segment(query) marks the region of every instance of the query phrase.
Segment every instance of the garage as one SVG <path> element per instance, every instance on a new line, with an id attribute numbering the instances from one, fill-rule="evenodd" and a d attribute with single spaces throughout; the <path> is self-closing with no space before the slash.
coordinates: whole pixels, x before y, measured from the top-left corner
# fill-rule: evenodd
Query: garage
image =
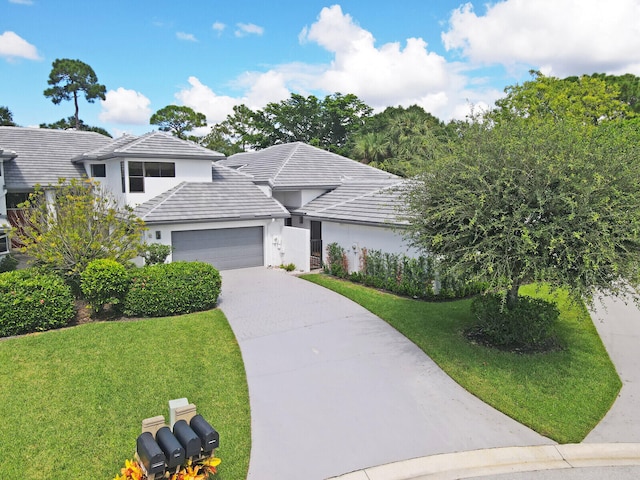
<path id="1" fill-rule="evenodd" d="M 264 265 L 263 240 L 263 226 L 251 227 L 182 231 L 172 231 L 173 260 L 202 261 L 211 264 L 219 270 L 224 270 L 260 266 Z"/>

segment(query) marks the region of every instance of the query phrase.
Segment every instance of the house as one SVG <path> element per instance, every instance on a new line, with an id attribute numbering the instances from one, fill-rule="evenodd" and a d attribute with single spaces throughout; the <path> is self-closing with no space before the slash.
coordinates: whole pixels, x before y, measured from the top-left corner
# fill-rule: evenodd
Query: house
<path id="1" fill-rule="evenodd" d="M 350 247 L 354 257 L 352 268 L 357 268 L 356 257 L 361 247 L 398 251 L 408 251 L 398 230 L 404 225 L 397 217 L 399 177 L 340 156 L 299 142 L 274 146 L 260 151 L 237 154 L 227 158 L 220 154 L 163 132 L 153 132 L 140 136 L 126 135 L 114 140 L 92 132 L 68 131 L 13 127 L 0 127 L 0 176 L 4 193 L 0 207 L 0 216 L 10 223 L 19 224 L 19 204 L 37 184 L 54 185 L 60 178 L 93 178 L 123 205 L 129 205 L 148 226 L 146 242 L 172 245 L 171 260 L 203 260 L 223 269 L 294 263 L 301 271 L 321 266 L 326 245 L 333 242 Z"/>

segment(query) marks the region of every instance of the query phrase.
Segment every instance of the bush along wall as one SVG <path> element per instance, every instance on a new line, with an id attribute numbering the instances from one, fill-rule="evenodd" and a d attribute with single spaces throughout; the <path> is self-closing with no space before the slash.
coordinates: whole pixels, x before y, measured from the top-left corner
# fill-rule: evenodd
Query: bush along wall
<path id="1" fill-rule="evenodd" d="M 481 284 L 469 284 L 452 273 L 444 274 L 439 273 L 434 257 L 424 256 L 413 258 L 403 254 L 386 253 L 379 250 L 373 250 L 361 249 L 359 270 L 350 274 L 345 250 L 335 242 L 327 246 L 327 261 L 324 269 L 326 273 L 377 288 L 383 289 L 398 294 L 426 300 L 440 300 L 466 297 L 483 291 Z"/>
<path id="2" fill-rule="evenodd" d="M 0 337 L 29 333 L 57 328 L 67 325 L 74 316 L 74 300 L 70 289 L 59 276 L 47 274 L 31 269 L 25 269 L 0 274 L 0 296 L 3 300 L 0 304 Z"/>
<path id="3" fill-rule="evenodd" d="M 179 261 L 168 264 L 160 264 L 147 266 L 137 269 L 133 272 L 129 289 L 124 300 L 124 314 L 128 316 L 147 317 L 170 316 L 211 309 L 216 306 L 221 286 L 221 278 L 219 272 L 211 265 L 201 262 L 189 262 Z"/>

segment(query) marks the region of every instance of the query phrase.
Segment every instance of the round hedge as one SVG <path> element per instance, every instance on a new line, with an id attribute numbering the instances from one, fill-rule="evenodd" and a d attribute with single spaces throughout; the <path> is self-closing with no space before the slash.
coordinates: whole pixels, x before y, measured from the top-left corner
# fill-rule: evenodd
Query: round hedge
<path id="1" fill-rule="evenodd" d="M 161 264 L 146 266 L 133 270 L 130 286 L 124 301 L 124 314 L 128 316 L 147 317 L 170 316 L 211 309 L 216 305 L 221 286 L 221 278 L 219 272 L 211 265 L 201 262 L 187 262 L 180 261 L 167 264 Z"/>
<path id="2" fill-rule="evenodd" d="M 127 291 L 129 284 L 129 276 L 125 267 L 118 262 L 112 259 L 98 259 L 90 262 L 81 274 L 81 289 L 83 294 L 90 304 L 94 312 L 100 312 L 106 304 L 111 304 L 118 308 Z"/>
<path id="3" fill-rule="evenodd" d="M 55 275 L 42 273 L 31 269 L 24 269 L 0 274 L 0 296 L 4 301 L 0 302 L 0 336 L 9 336 L 47 330 L 64 326 L 74 317 L 74 300 L 70 289 L 61 278 Z"/>

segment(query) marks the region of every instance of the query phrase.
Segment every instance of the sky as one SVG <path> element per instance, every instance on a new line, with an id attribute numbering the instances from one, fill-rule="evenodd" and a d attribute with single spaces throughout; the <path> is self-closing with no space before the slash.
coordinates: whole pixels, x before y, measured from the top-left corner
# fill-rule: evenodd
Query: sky
<path id="1" fill-rule="evenodd" d="M 244 104 L 255 110 L 290 97 L 291 93 L 322 97 L 336 92 L 355 94 L 377 112 L 388 106 L 418 105 L 444 121 L 464 118 L 472 108 L 485 108 L 504 95 L 504 88 L 529 80 L 531 69 L 561 78 L 571 75 L 599 73 L 640 75 L 640 0 L 514 0 L 461 2 L 457 0 L 344 0 L 338 3 L 314 0 L 108 0 L 0 0 L 0 105 L 10 108 L 15 123 L 25 127 L 54 122 L 74 114 L 73 101 L 55 105 L 43 95 L 54 59 L 78 59 L 91 66 L 107 90 L 106 99 L 90 103 L 80 98 L 80 116 L 87 124 L 106 128 L 115 138 L 123 133 L 142 134 L 157 128 L 148 122 L 154 112 L 168 105 L 185 105 L 205 114 L 209 125 L 223 121 L 235 105 Z"/>

